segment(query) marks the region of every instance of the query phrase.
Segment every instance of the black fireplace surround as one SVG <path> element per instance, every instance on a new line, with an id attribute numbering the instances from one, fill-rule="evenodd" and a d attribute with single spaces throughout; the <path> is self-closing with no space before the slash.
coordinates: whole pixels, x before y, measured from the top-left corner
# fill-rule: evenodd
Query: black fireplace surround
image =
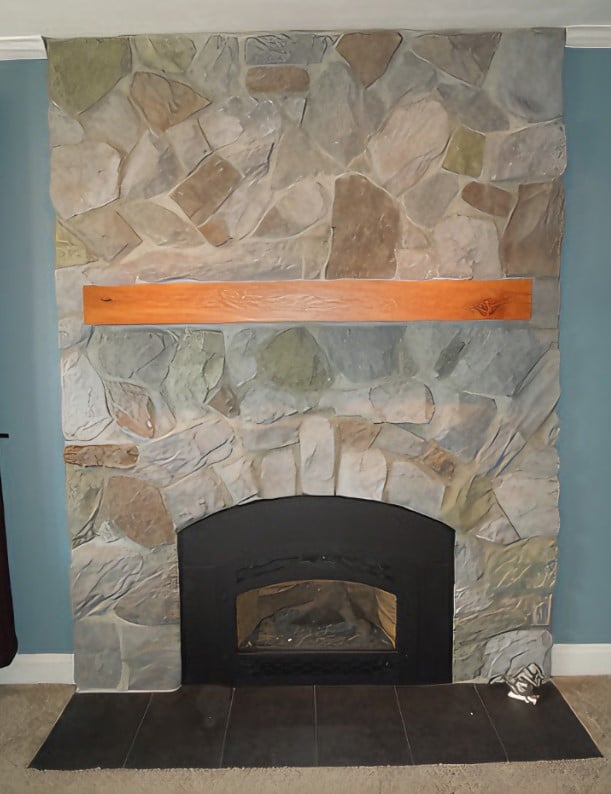
<path id="1" fill-rule="evenodd" d="M 178 535 L 181 611 L 182 683 L 252 684 L 445 683 L 452 681 L 452 644 L 454 565 L 454 531 L 442 523 L 399 506 L 352 498 L 329 496 L 297 496 L 255 502 L 221 511 L 184 528 Z M 357 651 L 239 650 L 237 640 L 236 597 L 252 589 L 280 583 L 311 580 L 336 580 L 366 584 L 394 594 L 397 604 L 395 649 Z"/>

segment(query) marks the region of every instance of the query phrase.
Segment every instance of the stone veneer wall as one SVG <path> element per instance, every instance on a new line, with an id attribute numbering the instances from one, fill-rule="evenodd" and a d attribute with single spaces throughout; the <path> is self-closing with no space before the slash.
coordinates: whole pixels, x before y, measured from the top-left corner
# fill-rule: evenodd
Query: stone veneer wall
<path id="1" fill-rule="evenodd" d="M 483 678 L 533 660 L 548 665 L 550 604 L 556 565 L 557 502 L 558 274 L 563 212 L 562 173 L 566 163 L 561 86 L 563 35 L 557 31 L 441 35 L 403 31 L 380 33 L 162 36 L 49 42 L 51 193 L 57 213 L 57 276 L 69 517 L 73 554 L 76 678 L 80 688 L 173 688 L 181 682 L 175 532 L 195 520 L 236 503 L 301 493 L 348 495 L 402 504 L 443 521 L 456 529 L 455 680 Z M 528 323 L 415 323 L 410 325 L 188 328 L 89 328 L 82 325 L 81 286 L 171 279 L 498 278 L 535 276 L 533 319 Z"/>

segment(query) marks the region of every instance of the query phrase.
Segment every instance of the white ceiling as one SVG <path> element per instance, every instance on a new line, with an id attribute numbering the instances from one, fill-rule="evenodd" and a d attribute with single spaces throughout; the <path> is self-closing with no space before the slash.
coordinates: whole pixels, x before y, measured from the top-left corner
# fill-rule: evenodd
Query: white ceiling
<path id="1" fill-rule="evenodd" d="M 345 30 L 391 28 L 424 29 L 498 29 L 545 26 L 559 27 L 611 25 L 611 0 L 0 0 L 0 37 L 40 34 L 53 37 L 174 32 L 230 32 L 297 30 Z"/>

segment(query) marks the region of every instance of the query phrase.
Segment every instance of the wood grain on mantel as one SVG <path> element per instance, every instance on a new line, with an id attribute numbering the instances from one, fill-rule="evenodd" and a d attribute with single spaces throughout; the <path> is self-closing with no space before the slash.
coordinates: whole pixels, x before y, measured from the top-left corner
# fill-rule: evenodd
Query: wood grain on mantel
<path id="1" fill-rule="evenodd" d="M 443 321 L 486 320 L 527 320 L 531 317 L 532 279 L 395 281 L 387 280 L 340 280 L 319 281 L 173 282 L 115 286 L 84 286 L 84 322 L 91 325 L 147 325 L 312 322 L 399 322 L 425 320 Z"/>

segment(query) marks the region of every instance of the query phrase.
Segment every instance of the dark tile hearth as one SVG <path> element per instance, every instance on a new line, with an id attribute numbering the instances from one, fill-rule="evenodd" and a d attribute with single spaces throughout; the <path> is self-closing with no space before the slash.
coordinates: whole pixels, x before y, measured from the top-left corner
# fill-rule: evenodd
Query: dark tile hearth
<path id="1" fill-rule="evenodd" d="M 507 698 L 505 686 L 462 684 L 431 686 L 335 686 L 253 687 L 186 686 L 175 692 L 146 694 L 75 693 L 30 766 L 37 769 L 70 770 L 92 768 L 187 768 L 444 764 L 524 761 L 600 757 L 599 750 L 554 685 L 549 683 L 542 687 L 540 703 L 535 707 Z"/>

